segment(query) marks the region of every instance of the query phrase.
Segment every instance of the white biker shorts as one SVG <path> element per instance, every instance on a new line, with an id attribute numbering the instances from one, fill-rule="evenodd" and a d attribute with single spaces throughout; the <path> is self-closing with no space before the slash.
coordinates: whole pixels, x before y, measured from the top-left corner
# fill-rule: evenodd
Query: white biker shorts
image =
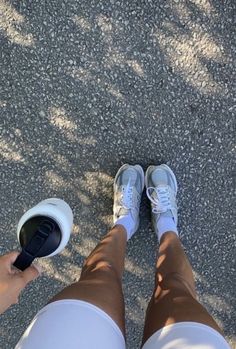
<path id="1" fill-rule="evenodd" d="M 125 349 L 126 347 L 124 336 L 119 328 L 113 320 L 103 311 L 99 308 L 87 302 L 76 300 L 61 300 L 49 304 L 39 311 L 25 332 L 14 349 L 114 349 Z M 176 324 L 167 326 L 153 334 L 144 345 L 142 349 L 230 349 L 224 338 L 215 330 L 203 324 L 191 322 L 182 322 Z"/>

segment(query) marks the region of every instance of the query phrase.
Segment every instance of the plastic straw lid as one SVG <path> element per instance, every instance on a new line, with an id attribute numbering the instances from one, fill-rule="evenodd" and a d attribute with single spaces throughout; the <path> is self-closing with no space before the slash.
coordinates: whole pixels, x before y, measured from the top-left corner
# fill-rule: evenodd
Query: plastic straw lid
<path id="1" fill-rule="evenodd" d="M 49 255 L 57 249 L 60 243 L 61 239 L 61 232 L 59 227 L 57 223 L 52 219 L 48 217 L 42 216 L 33 217 L 27 221 L 25 223 L 22 227 L 20 234 L 20 239 L 22 250 L 20 254 L 13 265 L 22 271 L 29 267 L 35 258 Z"/>

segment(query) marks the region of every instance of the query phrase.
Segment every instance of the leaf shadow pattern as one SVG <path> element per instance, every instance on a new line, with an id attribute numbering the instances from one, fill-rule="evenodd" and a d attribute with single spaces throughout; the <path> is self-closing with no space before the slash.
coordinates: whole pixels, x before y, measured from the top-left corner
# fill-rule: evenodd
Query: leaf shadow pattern
<path id="1" fill-rule="evenodd" d="M 234 74 L 232 40 L 233 1 L 170 1 L 108 1 L 43 1 L 34 3 L 24 0 L 20 2 L 0 0 L 0 9 L 4 15 L 4 22 L 0 21 L 2 56 L 0 64 L 2 74 L 0 104 L 1 139 L 0 143 L 1 155 L 1 253 L 18 247 L 15 236 L 15 226 L 23 212 L 45 198 L 55 196 L 64 198 L 72 207 L 75 215 L 75 227 L 69 244 L 61 255 L 42 262 L 46 270 L 44 278 L 35 282 L 23 293 L 20 304 L 14 307 L 1 317 L 1 331 L 0 348 L 12 348 L 33 315 L 55 293 L 78 277 L 84 259 L 111 224 L 112 204 L 112 181 L 119 166 L 125 162 L 140 163 L 145 168 L 151 163 L 167 162 L 175 170 L 179 182 L 180 232 L 195 271 L 201 300 L 223 326 L 228 339 L 235 344 L 232 322 L 234 312 L 233 257 L 234 237 L 232 233 L 232 208 L 235 171 L 232 167 L 234 136 L 232 82 Z M 148 205 L 144 198 L 140 231 L 129 244 L 124 284 L 126 298 L 128 333 L 128 348 L 132 349 L 140 346 L 145 307 L 152 291 L 156 240 L 150 230 Z M 19 313 L 24 314 L 19 325 Z"/>

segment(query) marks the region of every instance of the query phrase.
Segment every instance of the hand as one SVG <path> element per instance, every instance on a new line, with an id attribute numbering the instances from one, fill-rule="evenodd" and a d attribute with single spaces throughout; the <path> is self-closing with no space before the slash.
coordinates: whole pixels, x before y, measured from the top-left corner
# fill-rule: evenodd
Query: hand
<path id="1" fill-rule="evenodd" d="M 14 263 L 19 254 L 18 252 L 11 252 L 5 255 L 0 256 L 0 314 L 4 312 L 7 308 L 14 304 L 18 303 L 18 298 L 20 293 L 29 282 L 33 280 L 39 276 L 39 271 L 33 266 L 29 267 L 23 271 L 20 271 L 13 267 L 13 263 Z"/>

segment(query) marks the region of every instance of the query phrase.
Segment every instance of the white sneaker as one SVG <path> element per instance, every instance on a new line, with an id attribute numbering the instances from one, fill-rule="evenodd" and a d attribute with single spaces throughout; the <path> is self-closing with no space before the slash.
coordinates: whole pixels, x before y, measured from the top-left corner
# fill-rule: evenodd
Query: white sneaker
<path id="1" fill-rule="evenodd" d="M 139 225 L 139 216 L 141 196 L 144 188 L 144 173 L 142 167 L 139 165 L 134 165 L 124 164 L 118 171 L 115 177 L 114 184 L 114 197 L 113 214 L 113 218 L 114 224 L 123 224 L 125 227 L 127 232 L 127 236 L 128 240 L 137 230 Z"/>
<path id="2" fill-rule="evenodd" d="M 177 228 L 177 223 L 178 219 L 177 214 L 177 204 L 176 200 L 177 190 L 177 181 L 175 176 L 172 170 L 171 170 L 167 165 L 163 164 L 158 166 L 149 166 L 146 172 L 145 176 L 145 180 L 146 192 L 149 199 L 151 203 L 152 211 L 152 220 L 154 229 L 158 236 L 158 221 L 161 216 L 172 217 L 174 222 Z"/>

